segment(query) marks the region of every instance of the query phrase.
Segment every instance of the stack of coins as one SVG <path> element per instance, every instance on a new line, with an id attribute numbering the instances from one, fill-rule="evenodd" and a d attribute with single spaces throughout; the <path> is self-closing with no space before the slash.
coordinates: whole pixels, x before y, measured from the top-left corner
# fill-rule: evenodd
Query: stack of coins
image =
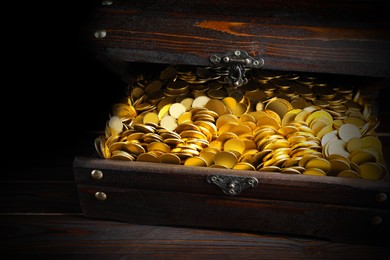
<path id="1" fill-rule="evenodd" d="M 128 94 L 123 101 L 113 105 L 104 133 L 95 139 L 95 149 L 100 157 L 110 159 L 176 164 L 187 166 L 209 167 L 266 172 L 372 179 L 382 179 L 387 173 L 382 152 L 382 145 L 375 132 L 379 122 L 358 90 L 348 86 L 334 87 L 315 77 L 290 73 L 256 70 L 247 70 L 249 82 L 238 89 L 227 84 L 224 78 L 227 74 L 226 68 L 179 66 L 169 66 L 153 76 L 140 74 L 129 86 Z"/>

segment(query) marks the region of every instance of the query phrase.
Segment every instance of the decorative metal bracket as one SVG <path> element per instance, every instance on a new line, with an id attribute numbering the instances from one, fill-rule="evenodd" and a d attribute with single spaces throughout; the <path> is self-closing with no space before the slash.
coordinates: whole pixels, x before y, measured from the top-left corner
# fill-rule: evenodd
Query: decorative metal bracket
<path id="1" fill-rule="evenodd" d="M 239 50 L 235 50 L 227 53 L 223 55 L 219 54 L 212 54 L 210 57 L 210 61 L 214 64 L 220 66 L 228 66 L 228 74 L 225 78 L 225 81 L 231 85 L 236 87 L 240 87 L 248 82 L 248 80 L 245 76 L 245 68 L 258 68 L 264 65 L 264 61 L 261 57 L 256 59 L 250 56 L 247 52 Z"/>
<path id="2" fill-rule="evenodd" d="M 232 196 L 240 194 L 244 189 L 251 187 L 257 187 L 258 183 L 258 180 L 254 177 L 245 177 L 233 176 L 214 174 L 212 174 L 207 176 L 207 182 L 215 184 L 220 187 L 225 194 L 232 195 Z"/>

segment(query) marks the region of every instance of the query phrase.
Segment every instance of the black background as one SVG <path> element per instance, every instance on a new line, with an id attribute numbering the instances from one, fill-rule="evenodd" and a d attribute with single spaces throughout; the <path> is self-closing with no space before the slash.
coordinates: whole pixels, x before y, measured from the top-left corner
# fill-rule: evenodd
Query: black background
<path id="1" fill-rule="evenodd" d="M 88 149 L 84 146 L 89 144 L 89 149 L 93 151 L 93 143 L 85 133 L 104 129 L 110 105 L 119 99 L 124 93 L 125 83 L 101 64 L 97 62 L 87 50 L 80 33 L 80 28 L 89 17 L 94 8 L 100 1 L 35 1 L 18 2 L 4 9 L 4 13 L 8 12 L 11 16 L 7 19 L 3 18 L 3 73 L 2 95 L 2 141 L 3 159 L 7 167 L 14 169 L 21 167 L 48 164 L 71 163 L 73 157 L 79 154 L 87 155 Z"/>
<path id="2" fill-rule="evenodd" d="M 93 141 L 88 133 L 103 130 L 107 119 L 110 106 L 124 94 L 125 84 L 112 72 L 99 63 L 87 52 L 87 48 L 81 39 L 80 28 L 100 2 L 96 0 L 86 0 L 82 1 L 12 1 L 12 6 L 3 7 L 2 27 L 2 62 L 3 66 L 1 95 L 2 123 L 2 157 L 5 165 L 13 169 L 24 166 L 64 163 L 70 163 L 76 155 L 88 155 L 89 151 L 93 152 Z M 383 89 L 378 98 L 381 115 L 389 116 L 389 89 Z"/>

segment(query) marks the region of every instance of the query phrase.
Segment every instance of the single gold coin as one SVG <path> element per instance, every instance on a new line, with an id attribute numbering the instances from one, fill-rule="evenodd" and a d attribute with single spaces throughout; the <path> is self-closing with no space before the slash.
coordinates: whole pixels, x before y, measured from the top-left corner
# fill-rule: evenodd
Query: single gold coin
<path id="1" fill-rule="evenodd" d="M 353 137 L 355 138 L 352 138 L 348 141 L 346 146 L 348 151 L 351 153 L 360 149 L 363 147 L 363 142 L 361 138 Z"/>
<path id="2" fill-rule="evenodd" d="M 356 178 L 360 178 L 360 175 L 355 171 L 351 169 L 346 169 L 348 170 L 344 170 L 338 173 L 337 176 L 339 177 Z"/>
<path id="3" fill-rule="evenodd" d="M 225 166 L 230 169 L 234 167 L 234 166 L 238 161 L 237 157 L 234 152 L 228 151 L 221 151 L 214 156 L 214 163 L 217 165 L 221 165 Z"/>
<path id="4" fill-rule="evenodd" d="M 160 125 L 166 129 L 171 131 L 175 130 L 178 125 L 177 122 L 176 118 L 172 117 L 174 116 L 166 115 L 160 121 Z"/>
<path id="5" fill-rule="evenodd" d="M 165 153 L 161 155 L 160 155 L 159 159 L 160 163 L 171 164 L 175 164 L 179 165 L 181 162 L 181 160 L 179 156 L 175 154 L 171 153 Z"/>
<path id="6" fill-rule="evenodd" d="M 133 156 L 125 151 L 117 150 L 113 152 L 109 159 L 119 160 L 128 161 L 133 161 L 135 160 L 134 156 Z"/>
<path id="7" fill-rule="evenodd" d="M 359 165 L 360 170 L 360 174 L 361 178 L 366 179 L 377 180 L 382 178 L 383 172 L 382 168 L 379 164 L 372 162 L 365 162 Z"/>
<path id="8" fill-rule="evenodd" d="M 307 162 L 305 166 L 307 169 L 311 168 L 315 168 L 323 170 L 326 173 L 330 171 L 331 167 L 331 163 L 327 160 L 323 158 L 312 158 Z"/>
<path id="9" fill-rule="evenodd" d="M 144 147 L 140 144 L 139 143 L 131 142 L 127 141 L 126 144 L 126 148 L 125 146 L 126 151 L 127 151 L 131 154 L 140 155 L 138 154 L 144 153 L 146 152 Z"/>
<path id="10" fill-rule="evenodd" d="M 165 143 L 161 142 L 152 142 L 148 144 L 147 148 L 148 152 L 151 151 L 160 151 L 165 153 L 169 153 L 170 151 L 170 146 Z"/>
<path id="11" fill-rule="evenodd" d="M 158 156 L 156 154 L 152 153 L 148 153 L 150 152 L 146 153 L 143 153 L 138 155 L 136 160 L 139 161 L 149 162 L 158 163 L 160 162 Z"/>
<path id="12" fill-rule="evenodd" d="M 350 163 L 344 158 L 342 159 L 330 159 L 329 161 L 331 165 L 331 168 L 328 174 L 329 175 L 333 176 L 337 176 L 338 173 L 345 170 L 350 170 L 351 168 Z"/>
<path id="13" fill-rule="evenodd" d="M 263 167 L 258 170 L 258 171 L 263 172 L 280 172 L 281 168 L 277 166 L 266 166 L 268 167 Z"/>
<path id="14" fill-rule="evenodd" d="M 240 139 L 236 137 L 232 138 L 231 138 L 226 141 L 225 142 L 223 146 L 223 150 L 226 151 L 235 151 L 239 153 L 241 156 L 245 150 L 245 142 Z"/>
<path id="15" fill-rule="evenodd" d="M 349 158 L 351 162 L 355 163 L 358 165 L 359 165 L 365 162 L 377 162 L 377 156 L 373 150 L 367 149 L 359 149 L 350 154 Z"/>
<path id="16" fill-rule="evenodd" d="M 153 112 L 149 112 L 145 114 L 143 118 L 143 124 L 145 124 L 151 122 L 157 124 L 159 124 L 160 119 L 159 118 L 157 113 Z"/>
<path id="17" fill-rule="evenodd" d="M 350 139 L 355 138 L 361 138 L 361 133 L 359 128 L 355 125 L 347 123 L 348 124 L 343 124 L 338 131 L 338 134 L 341 139 L 345 142 L 348 142 Z"/>
<path id="18" fill-rule="evenodd" d="M 233 167 L 233 169 L 238 170 L 244 170 L 255 171 L 256 169 L 253 165 L 247 162 L 240 162 L 236 163 Z"/>
<path id="19" fill-rule="evenodd" d="M 207 162 L 201 157 L 196 156 L 194 157 L 187 158 L 184 162 L 184 165 L 189 166 L 194 166 L 207 167 Z"/>
<path id="20" fill-rule="evenodd" d="M 302 174 L 308 175 L 319 176 L 326 176 L 326 174 L 322 169 L 316 168 L 308 168 L 310 169 L 306 169 Z"/>

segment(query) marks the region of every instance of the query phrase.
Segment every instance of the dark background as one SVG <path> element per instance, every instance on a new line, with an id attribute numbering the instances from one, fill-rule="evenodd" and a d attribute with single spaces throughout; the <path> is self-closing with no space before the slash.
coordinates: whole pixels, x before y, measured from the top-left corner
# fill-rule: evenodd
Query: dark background
<path id="1" fill-rule="evenodd" d="M 100 1 L 86 0 L 66 2 L 62 1 L 36 1 L 14 2 L 10 7 L 4 7 L 4 14 L 8 13 L 11 18 L 2 18 L 3 67 L 2 98 L 2 140 L 3 160 L 8 170 L 3 176 L 14 178 L 18 175 L 28 176 L 31 168 L 42 166 L 61 165 L 70 166 L 75 155 L 88 155 L 93 153 L 93 132 L 104 130 L 110 106 L 124 95 L 125 84 L 112 72 L 99 63 L 89 54 L 80 34 L 80 28 L 89 17 L 94 8 Z M 389 116 L 389 89 L 383 89 L 378 98 L 380 116 Z"/>
<path id="2" fill-rule="evenodd" d="M 104 128 L 110 106 L 124 94 L 125 83 L 101 64 L 95 61 L 94 57 L 87 51 L 87 47 L 81 39 L 80 28 L 88 18 L 92 10 L 101 1 L 65 1 L 28 1 L 15 3 L 3 11 L 13 14 L 9 20 L 3 20 L 3 67 L 2 106 L 2 141 L 3 159 L 7 168 L 17 171 L 6 171 L 7 178 L 15 174 L 19 174 L 29 167 L 38 167 L 42 165 L 69 165 L 77 154 L 89 155 L 94 150 L 90 133 Z"/>

